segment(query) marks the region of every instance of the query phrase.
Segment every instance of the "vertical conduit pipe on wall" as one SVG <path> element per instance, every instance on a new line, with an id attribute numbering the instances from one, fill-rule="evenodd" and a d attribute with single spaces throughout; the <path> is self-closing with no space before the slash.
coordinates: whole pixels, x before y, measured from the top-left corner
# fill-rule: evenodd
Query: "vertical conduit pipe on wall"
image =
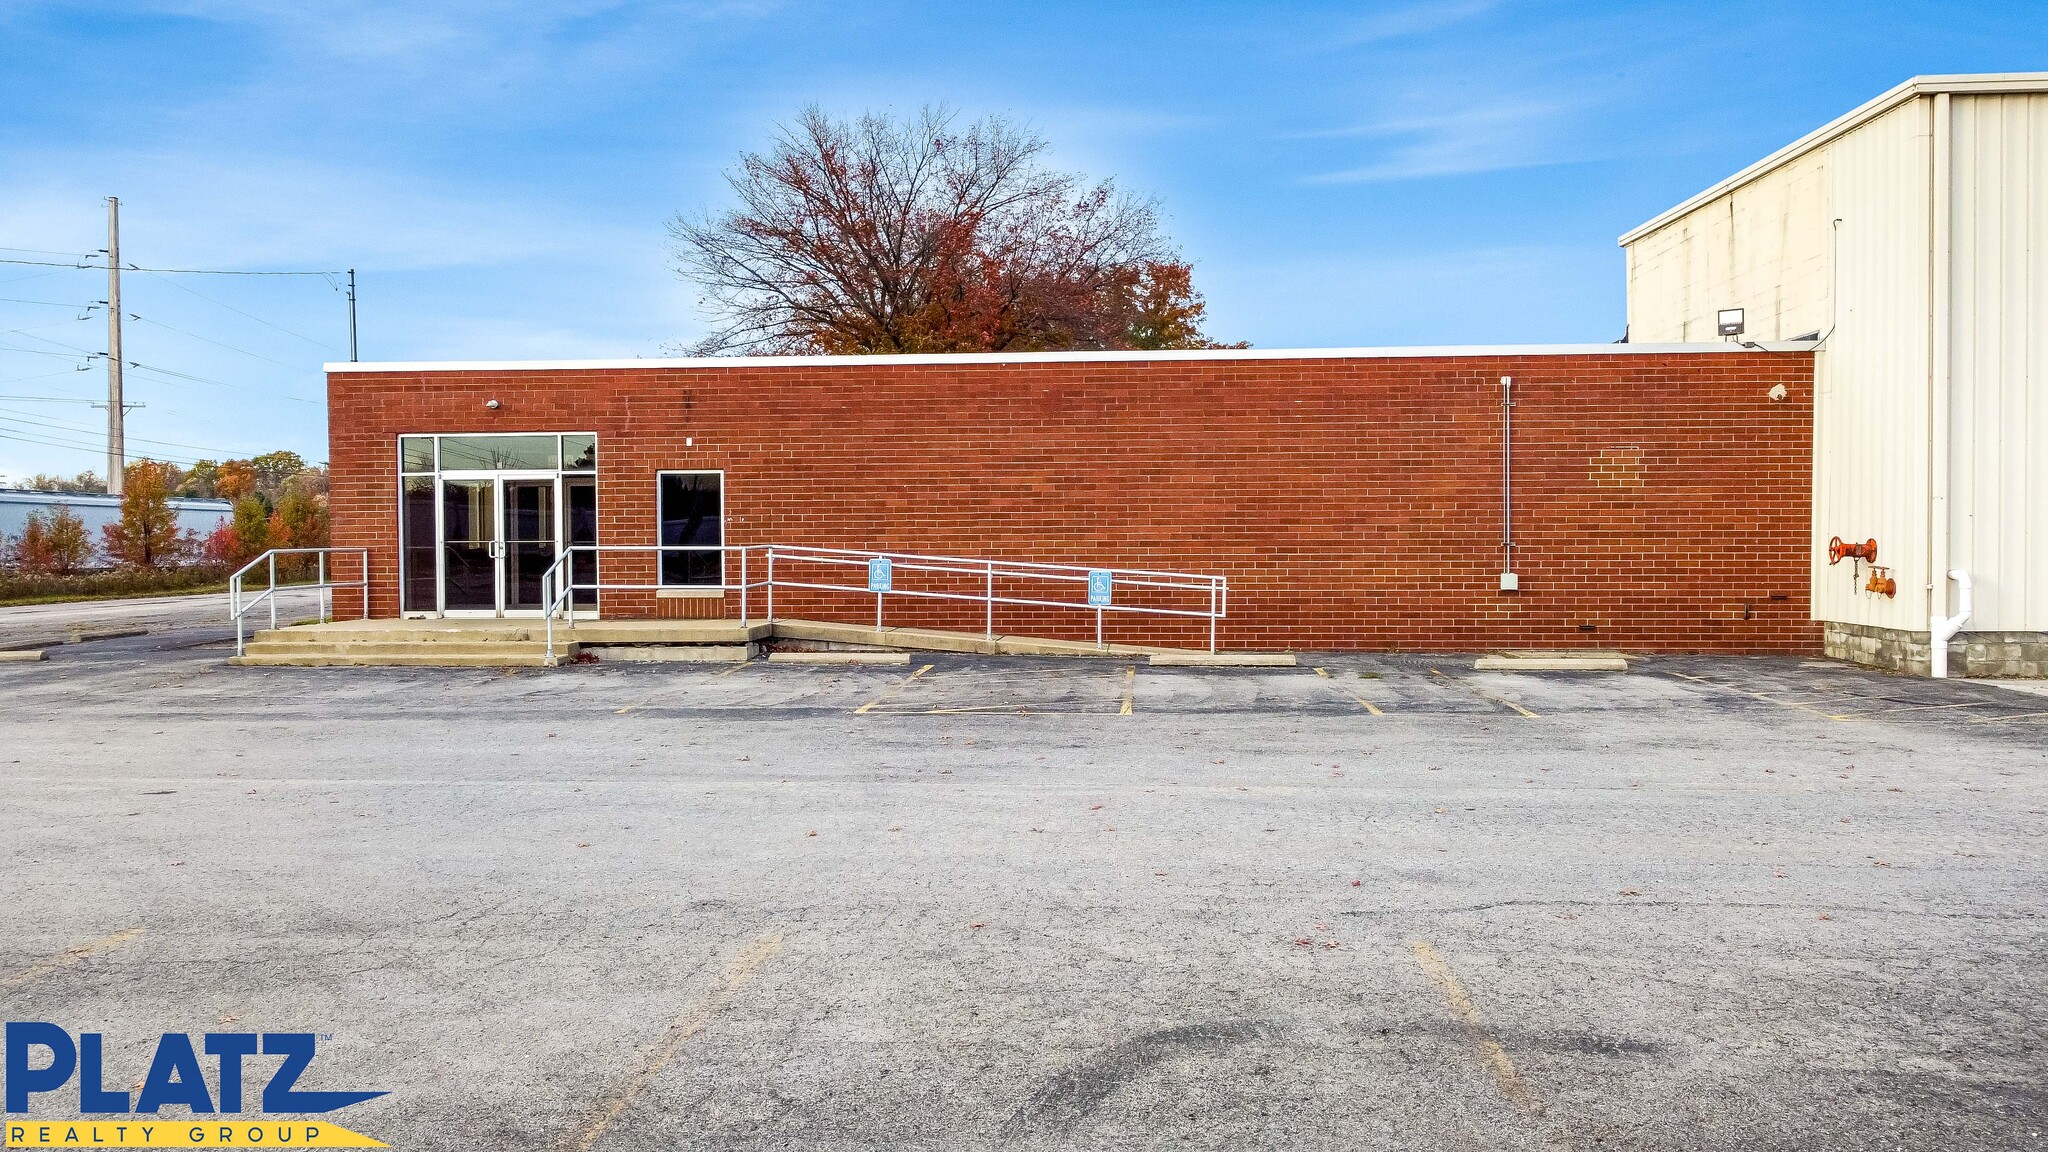
<path id="1" fill-rule="evenodd" d="M 1502 591 L 1518 590 L 1518 580 L 1515 576 L 1513 560 L 1512 501 L 1512 376 L 1501 376 L 1500 381 L 1502 389 L 1502 423 L 1503 431 L 1502 540 L 1503 558 L 1500 584 Z"/>
<path id="2" fill-rule="evenodd" d="M 1930 633 L 1930 672 L 1934 678 L 1946 677 L 1946 644 L 1968 613 L 1952 619 L 1948 614 L 1948 580 L 1950 572 L 1950 434 L 1952 391 L 1953 218 L 1952 115 L 1951 96 L 1944 91 L 1933 96 L 1931 135 L 1931 247 L 1929 379 L 1929 537 L 1927 613 Z"/>

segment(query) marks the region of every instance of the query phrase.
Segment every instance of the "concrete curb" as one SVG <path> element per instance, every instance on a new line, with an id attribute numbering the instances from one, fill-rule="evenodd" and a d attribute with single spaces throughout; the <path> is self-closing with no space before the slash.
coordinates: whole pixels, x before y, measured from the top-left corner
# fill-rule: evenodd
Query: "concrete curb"
<path id="1" fill-rule="evenodd" d="M 43 661 L 47 659 L 46 651 L 37 647 L 36 649 L 16 649 L 0 651 L 0 663 L 22 663 Z"/>
<path id="2" fill-rule="evenodd" d="M 902 652 L 837 651 L 817 652 L 773 652 L 768 657 L 769 663 L 829 665 L 907 665 L 910 661 L 909 653 Z"/>
<path id="3" fill-rule="evenodd" d="M 1598 652 L 1581 654 L 1559 653 L 1507 653 L 1482 656 L 1476 659 L 1473 668 L 1478 671 L 1523 672 L 1536 671 L 1573 671 L 1626 672 L 1628 668 L 1627 660 L 1617 653 Z"/>
<path id="4" fill-rule="evenodd" d="M 1210 667 L 1293 667 L 1299 665 L 1294 653 L 1192 652 L 1163 652 L 1150 655 L 1149 664 L 1155 666 Z"/>
<path id="5" fill-rule="evenodd" d="M 753 645 L 646 645 L 638 646 L 600 645 L 583 647 L 581 651 L 591 655 L 601 662 L 690 663 L 745 663 L 753 654 Z"/>

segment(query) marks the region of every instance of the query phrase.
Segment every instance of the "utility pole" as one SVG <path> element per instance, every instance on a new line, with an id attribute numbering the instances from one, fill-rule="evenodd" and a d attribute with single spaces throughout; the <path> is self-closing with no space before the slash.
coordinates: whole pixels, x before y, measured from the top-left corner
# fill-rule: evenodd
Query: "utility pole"
<path id="1" fill-rule="evenodd" d="M 108 295 L 108 409 L 107 490 L 110 495 L 123 495 L 125 466 L 122 330 L 122 309 L 120 291 L 120 272 L 118 199 L 110 196 L 107 200 L 109 237 L 107 251 L 109 276 Z"/>
<path id="2" fill-rule="evenodd" d="M 358 360 L 357 337 L 356 289 L 355 268 L 347 269 L 348 280 L 347 297 L 349 317 L 350 359 L 354 363 Z"/>

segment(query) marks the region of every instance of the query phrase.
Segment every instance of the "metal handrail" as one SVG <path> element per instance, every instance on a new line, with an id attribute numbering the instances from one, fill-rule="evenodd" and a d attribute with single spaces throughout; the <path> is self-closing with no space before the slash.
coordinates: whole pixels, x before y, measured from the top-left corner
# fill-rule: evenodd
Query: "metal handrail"
<path id="1" fill-rule="evenodd" d="M 786 545 L 751 545 L 683 548 L 661 545 L 576 545 L 565 547 L 541 577 L 548 660 L 555 659 L 554 622 L 559 614 L 573 619 L 577 592 L 656 591 L 676 585 L 605 582 L 599 570 L 590 583 L 579 583 L 566 578 L 571 556 L 579 551 L 591 554 L 596 569 L 604 552 L 718 551 L 721 555 L 720 583 L 687 586 L 741 594 L 741 620 L 750 620 L 750 595 L 755 588 L 765 590 L 767 620 L 773 622 L 775 588 L 863 594 L 876 597 L 876 628 L 882 628 L 884 600 L 889 596 L 983 602 L 986 636 L 994 638 L 993 616 L 996 604 L 1087 610 L 1095 614 L 1097 647 L 1103 647 L 1104 613 L 1114 612 L 1208 619 L 1209 651 L 1216 651 L 1218 621 L 1227 616 L 1227 577 L 1142 569 L 1093 568 L 1074 565 Z M 895 588 L 876 590 L 864 584 L 842 584 L 780 578 L 775 570 L 777 561 L 866 568 L 874 560 L 887 559 L 893 570 L 983 578 L 982 594 Z M 1087 585 L 1096 572 L 1109 572 L 1113 586 L 1201 594 L 1206 607 L 1194 609 L 1111 603 L 1103 604 L 996 594 L 995 581 L 1038 580 Z M 736 553 L 740 559 L 739 583 L 727 582 L 724 555 Z M 751 553 L 762 553 L 764 577 L 750 580 Z"/>
<path id="2" fill-rule="evenodd" d="M 236 628 L 236 656 L 244 655 L 244 617 L 267 600 L 270 608 L 270 628 L 278 628 L 276 592 L 281 591 L 277 581 L 277 556 L 312 555 L 317 557 L 315 582 L 283 585 L 291 589 L 318 589 L 321 593 L 321 621 L 326 622 L 332 615 L 332 590 L 339 588 L 362 588 L 362 619 L 369 619 L 369 549 L 360 547 L 344 548 L 295 548 L 271 549 L 251 560 L 229 577 L 229 611 Z M 329 580 L 330 568 L 329 557 L 345 553 L 359 554 L 361 563 L 360 579 L 348 581 Z M 244 599 L 244 577 L 259 566 L 266 566 L 267 586 L 252 598 Z"/>

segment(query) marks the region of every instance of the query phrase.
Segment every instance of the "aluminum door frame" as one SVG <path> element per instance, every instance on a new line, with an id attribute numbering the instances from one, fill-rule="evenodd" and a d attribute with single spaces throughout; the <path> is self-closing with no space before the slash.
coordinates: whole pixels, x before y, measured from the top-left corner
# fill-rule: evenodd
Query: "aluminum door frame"
<path id="1" fill-rule="evenodd" d="M 546 480 L 553 482 L 553 533 L 556 555 L 560 556 L 566 531 L 562 473 L 558 470 L 532 469 L 503 470 L 497 469 L 439 471 L 435 474 L 436 586 L 436 611 L 441 618 L 454 619 L 541 618 L 545 610 L 505 609 L 508 553 L 505 529 L 505 482 Z M 446 604 L 446 563 L 445 482 L 450 481 L 491 481 L 492 503 L 490 552 L 493 560 L 494 604 L 492 609 L 447 609 Z"/>

